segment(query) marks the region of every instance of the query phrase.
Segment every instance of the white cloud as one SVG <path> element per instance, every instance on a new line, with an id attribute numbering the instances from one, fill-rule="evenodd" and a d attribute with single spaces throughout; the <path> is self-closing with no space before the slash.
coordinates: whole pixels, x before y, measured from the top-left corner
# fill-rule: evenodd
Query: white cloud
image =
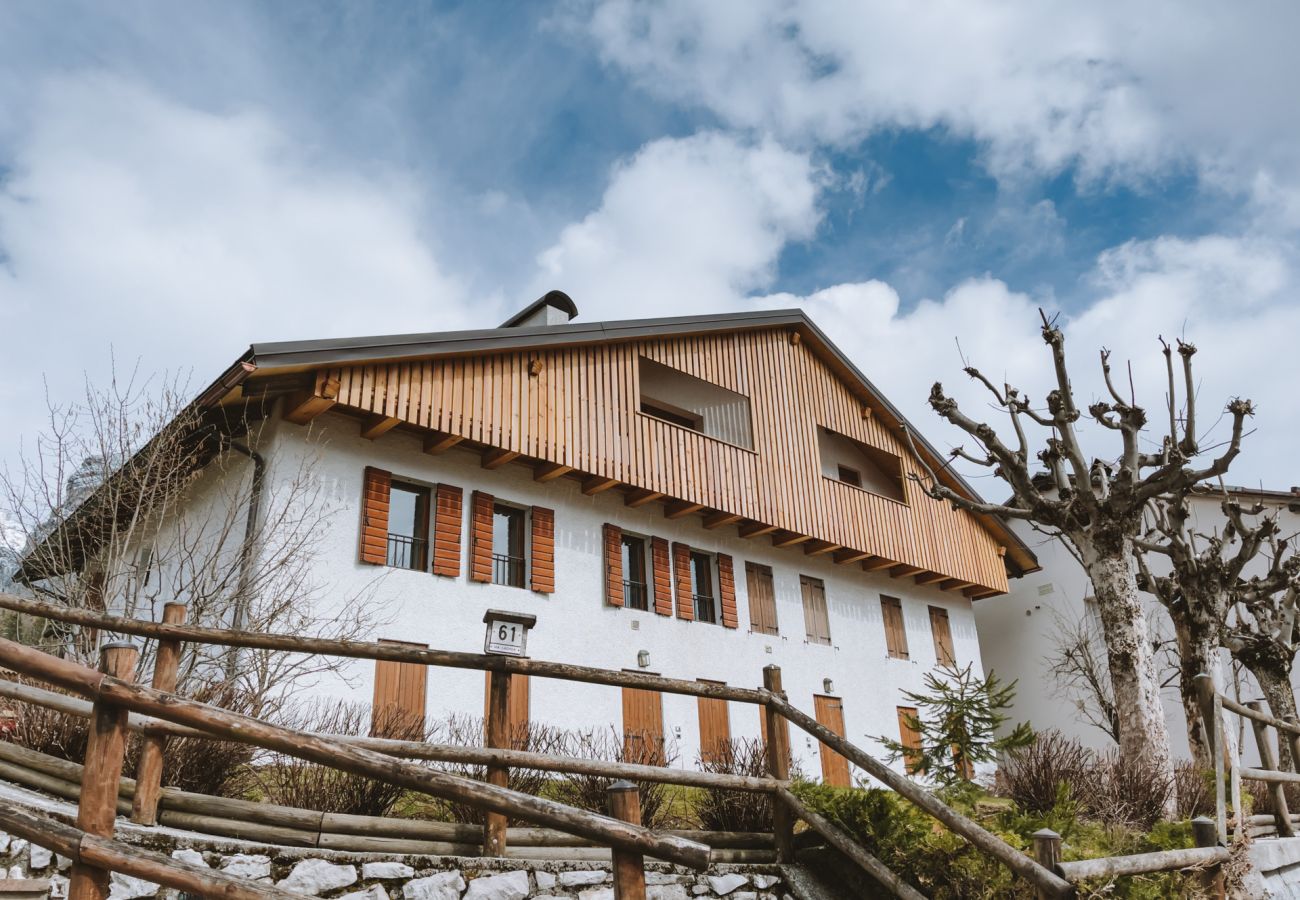
<path id="1" fill-rule="evenodd" d="M 562 231 L 554 244 L 540 255 L 537 290 L 559 286 L 574 296 L 587 318 L 648 316 L 712 310 L 733 305 L 746 293 L 770 285 L 779 253 L 791 241 L 811 239 L 821 216 L 817 206 L 818 174 L 807 155 L 790 152 L 770 141 L 749 144 L 724 135 L 707 133 L 686 138 L 654 140 L 615 168 L 598 209 Z"/>

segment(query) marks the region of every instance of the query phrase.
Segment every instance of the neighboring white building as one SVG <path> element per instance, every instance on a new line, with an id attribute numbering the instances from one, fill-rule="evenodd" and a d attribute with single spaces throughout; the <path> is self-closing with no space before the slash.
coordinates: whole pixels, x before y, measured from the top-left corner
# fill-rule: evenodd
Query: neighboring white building
<path id="1" fill-rule="evenodd" d="M 871 751 L 875 735 L 899 735 L 903 690 L 916 691 L 941 654 L 982 669 L 972 600 L 1005 592 L 1008 574 L 1035 570 L 1034 554 L 1000 521 L 975 517 L 929 498 L 907 477 L 916 470 L 899 414 L 799 310 L 577 325 L 572 300 L 553 291 L 496 330 L 256 345 L 200 397 L 200 405 L 256 404 L 265 418 L 251 447 L 265 461 L 268 492 L 298 471 L 303 455 L 318 455 L 313 471 L 337 512 L 320 537 L 318 577 L 338 599 L 372 592 L 382 624 L 369 636 L 473 653 L 483 650 L 485 610 L 498 608 L 537 616 L 527 652 L 535 658 L 757 687 L 765 665 L 779 664 L 790 700 Z M 520 715 L 563 728 L 621 727 L 673 740 L 688 767 L 717 740 L 760 735 L 758 710 L 736 704 L 722 710 L 687 696 L 621 697 L 616 688 L 532 679 Z M 386 664 L 356 661 L 350 684 L 331 678 L 315 688 L 321 695 L 418 707 L 431 718 L 483 711 L 484 675 L 480 671 L 435 669 L 414 688 Z M 811 741 L 794 748 L 808 772 L 842 782 L 848 774 L 834 758 L 820 762 Z M 233 455 L 223 477 L 247 477 L 250 462 Z M 953 489 L 975 494 L 953 474 Z M 922 442 L 936 470 L 943 461 Z"/>
<path id="2" fill-rule="evenodd" d="M 1061 542 L 1018 521 L 1011 526 L 1034 551 L 1042 569 L 1012 583 L 1008 594 L 975 604 L 975 614 L 984 664 L 1005 680 L 1019 679 L 1019 687 L 1012 722 L 1029 721 L 1036 730 L 1056 729 L 1100 750 L 1115 746 L 1107 735 L 1084 718 L 1074 699 L 1067 697 L 1049 671 L 1062 628 L 1070 629 L 1091 617 L 1093 633 L 1100 637 L 1100 623 L 1092 606 L 1092 586 L 1081 565 Z M 1300 532 L 1300 492 L 1229 487 L 1244 504 L 1259 502 L 1278 515 L 1283 536 Z M 1178 758 L 1189 756 L 1185 719 L 1175 672 L 1169 669 L 1170 657 L 1162 654 L 1165 705 L 1172 748 Z M 1207 534 L 1222 527 L 1221 493 L 1208 485 L 1192 499 L 1193 527 Z M 1173 628 L 1167 613 L 1154 596 L 1143 594 L 1153 639 L 1172 641 Z M 1252 699 L 1259 696 L 1247 674 L 1240 681 L 1241 696 Z M 1166 560 L 1152 553 L 1149 564 L 1155 574 L 1168 572 Z M 1246 570 L 1246 575 L 1266 569 L 1267 564 L 1258 557 Z"/>

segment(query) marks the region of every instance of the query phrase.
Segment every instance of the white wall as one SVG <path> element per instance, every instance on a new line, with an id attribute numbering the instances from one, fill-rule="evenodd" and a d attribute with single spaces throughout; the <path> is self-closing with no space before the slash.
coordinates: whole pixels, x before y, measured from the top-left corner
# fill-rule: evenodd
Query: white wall
<path id="1" fill-rule="evenodd" d="M 477 453 L 453 450 L 439 456 L 424 455 L 418 438 L 394 432 L 372 442 L 359 438 L 355 420 L 327 413 L 311 427 L 324 430 L 326 444 L 319 470 L 323 485 L 340 510 L 322 539 L 321 577 L 337 600 L 359 594 L 380 577 L 374 598 L 388 622 L 371 636 L 426 643 L 440 649 L 482 652 L 485 609 L 508 609 L 537 615 L 528 650 L 533 658 L 635 671 L 639 650 L 650 652 L 650 671 L 673 677 L 710 679 L 747 687 L 761 686 L 763 666 L 780 665 L 790 700 L 809 713 L 826 677 L 843 700 L 847 737 L 870 752 L 880 750 L 872 735 L 898 736 L 897 712 L 902 690 L 921 690 L 923 672 L 936 664 L 926 605 L 948 609 L 958 662 L 981 661 L 970 602 L 963 596 L 833 563 L 828 557 L 806 557 L 800 548 L 775 549 L 764 539 L 744 541 L 730 528 L 707 532 L 696 519 L 666 521 L 658 504 L 629 510 L 616 490 L 588 497 L 569 479 L 538 485 L 525 466 L 509 465 L 494 471 L 482 470 Z M 523 589 L 469 582 L 465 563 L 458 579 L 357 563 L 362 473 L 366 464 L 384 468 L 405 479 L 459 485 L 467 493 L 479 488 L 514 503 L 550 506 L 556 513 L 556 594 L 545 596 Z M 601 525 L 607 522 L 734 557 L 737 584 L 738 630 L 604 605 Z M 621 727 L 621 697 L 617 688 L 534 679 L 531 688 L 532 719 L 564 728 Z M 482 715 L 484 676 L 482 672 L 432 669 L 429 682 L 429 715 L 436 719 L 454 712 Z M 744 561 L 765 563 L 773 569 L 781 636 L 750 634 Z M 799 574 L 813 575 L 825 581 L 833 646 L 805 644 Z M 665 694 L 663 702 L 666 735 L 680 734 L 681 763 L 693 766 L 699 745 L 696 699 Z M 309 451 L 308 429 L 283 423 L 261 449 L 270 461 L 270 479 L 281 469 L 293 469 L 296 455 Z M 912 660 L 888 659 L 879 602 L 881 592 L 901 598 Z M 358 661 L 350 665 L 351 684 L 323 682 L 314 693 L 371 702 L 373 663 Z M 756 706 L 731 704 L 732 737 L 758 737 L 760 720 Z M 796 728 L 791 734 L 807 775 L 820 777 L 817 749 Z M 468 549 L 468 531 L 463 534 L 463 555 Z"/>

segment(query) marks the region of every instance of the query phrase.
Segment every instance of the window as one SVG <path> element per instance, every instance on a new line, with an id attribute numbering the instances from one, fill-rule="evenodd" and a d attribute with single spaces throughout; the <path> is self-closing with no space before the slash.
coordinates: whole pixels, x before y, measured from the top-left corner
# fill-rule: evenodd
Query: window
<path id="1" fill-rule="evenodd" d="M 389 503 L 386 564 L 393 567 L 422 570 L 427 567 L 428 550 L 429 488 L 401 482 L 392 481 Z"/>
<path id="2" fill-rule="evenodd" d="M 492 583 L 518 587 L 524 587 L 525 559 L 525 511 L 520 508 L 497 503 L 493 505 L 492 528 Z"/>
<path id="3" fill-rule="evenodd" d="M 954 651 L 948 611 L 942 607 L 929 606 L 929 614 L 936 658 L 940 666 L 954 666 L 956 661 Z"/>
<path id="4" fill-rule="evenodd" d="M 624 603 L 627 608 L 645 611 L 649 609 L 649 580 L 647 576 L 647 549 L 645 539 L 637 536 L 622 534 L 621 547 L 623 574 Z"/>
<path id="5" fill-rule="evenodd" d="M 751 631 L 771 635 L 779 635 L 772 571 L 768 566 L 747 562 L 746 569 L 749 608 L 751 620 Z"/>
<path id="6" fill-rule="evenodd" d="M 903 756 L 905 767 L 908 774 L 917 774 L 921 769 L 921 757 L 922 745 L 917 708 L 899 706 L 897 710 L 900 734 L 900 743 L 905 747 Z"/>
<path id="7" fill-rule="evenodd" d="M 675 425 L 752 450 L 753 444 L 750 401 L 747 396 L 641 356 L 637 365 L 640 390 L 638 407 L 642 413 Z"/>
<path id="8" fill-rule="evenodd" d="M 901 607 L 901 601 L 897 598 L 886 596 L 881 596 L 881 604 L 888 656 L 892 658 L 903 659 L 910 659 L 906 632 Z"/>
<path id="9" fill-rule="evenodd" d="M 819 425 L 818 438 L 821 472 L 826 478 L 900 502 L 906 502 L 902 461 L 899 456 Z"/>
<path id="10" fill-rule="evenodd" d="M 715 597 L 712 555 L 692 550 L 690 557 L 695 619 L 700 622 L 717 623 L 717 607 Z"/>
<path id="11" fill-rule="evenodd" d="M 807 642 L 830 645 L 831 641 L 824 585 L 820 579 L 800 575 Z"/>

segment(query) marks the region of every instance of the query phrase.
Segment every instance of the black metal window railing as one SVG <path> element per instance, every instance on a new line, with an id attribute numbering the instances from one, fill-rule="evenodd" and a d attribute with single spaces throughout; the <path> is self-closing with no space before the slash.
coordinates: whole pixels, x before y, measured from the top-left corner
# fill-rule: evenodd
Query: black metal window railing
<path id="1" fill-rule="evenodd" d="M 518 587 L 524 587 L 524 578 L 525 558 L 501 554 L 493 554 L 492 582 L 496 584 Z"/>
<path id="2" fill-rule="evenodd" d="M 701 622 L 712 623 L 716 623 L 716 616 L 715 599 L 711 595 L 694 593 L 695 620 Z"/>
<path id="3" fill-rule="evenodd" d="M 648 609 L 648 589 L 646 583 L 632 580 L 623 580 L 625 607 L 644 611 Z"/>
<path id="4" fill-rule="evenodd" d="M 387 540 L 387 566 L 421 570 L 425 568 L 425 563 L 427 552 L 427 543 L 425 539 L 404 535 L 389 533 Z"/>

